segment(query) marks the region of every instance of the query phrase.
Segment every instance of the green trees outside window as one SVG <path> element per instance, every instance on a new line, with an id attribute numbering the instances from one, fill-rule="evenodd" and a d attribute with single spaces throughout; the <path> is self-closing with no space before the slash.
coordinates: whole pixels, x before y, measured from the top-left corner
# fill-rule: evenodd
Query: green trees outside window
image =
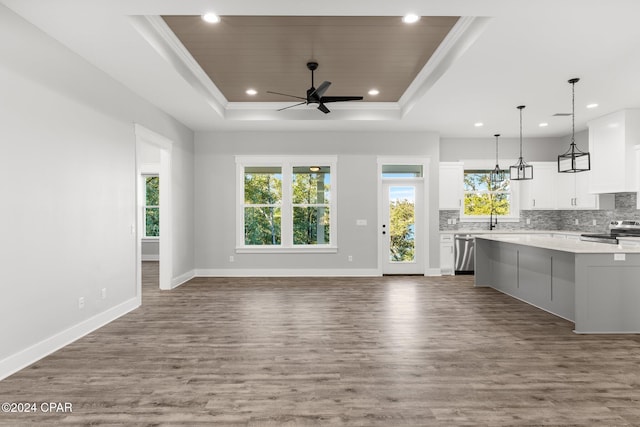
<path id="1" fill-rule="evenodd" d="M 145 176 L 145 205 L 144 209 L 145 215 L 145 237 L 160 237 L 159 210 L 159 176 Z"/>
<path id="2" fill-rule="evenodd" d="M 293 241 L 294 245 L 328 244 L 330 240 L 330 170 L 329 166 L 323 166 L 316 172 L 310 171 L 310 167 L 295 167 L 293 171 L 292 191 L 293 211 Z"/>
<path id="3" fill-rule="evenodd" d="M 389 230 L 390 234 L 390 261 L 395 262 L 407 262 L 414 261 L 415 257 L 415 201 L 405 198 L 390 201 L 389 211 L 390 215 L 390 226 Z"/>
<path id="4" fill-rule="evenodd" d="M 282 172 L 280 167 L 246 167 L 244 175 L 244 241 L 246 245 L 280 245 L 282 241 L 281 227 L 282 213 L 281 207 L 282 203 Z"/>
<path id="5" fill-rule="evenodd" d="M 511 188 L 509 178 L 497 183 L 492 183 L 490 179 L 491 171 L 487 170 L 466 170 L 464 173 L 464 215 L 471 216 L 490 216 L 491 214 L 501 216 L 508 216 L 511 212 Z"/>
<path id="6" fill-rule="evenodd" d="M 282 166 L 243 166 L 243 221 L 244 227 L 243 234 L 244 246 L 269 246 L 280 245 L 287 247 L 306 245 L 329 245 L 331 240 L 331 166 L 293 166 L 286 163 Z"/>

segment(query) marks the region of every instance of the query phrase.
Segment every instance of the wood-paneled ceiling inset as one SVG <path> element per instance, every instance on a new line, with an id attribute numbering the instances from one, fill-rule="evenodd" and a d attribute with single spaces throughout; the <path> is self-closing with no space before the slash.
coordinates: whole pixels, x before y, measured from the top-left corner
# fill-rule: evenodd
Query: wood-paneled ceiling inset
<path id="1" fill-rule="evenodd" d="M 376 16 L 222 16 L 219 24 L 208 24 L 198 16 L 162 16 L 166 23 L 229 102 L 287 102 L 295 99 L 265 93 L 271 91 L 305 97 L 311 82 L 311 74 L 305 64 L 310 60 L 318 61 L 319 67 L 315 74 L 316 88 L 324 79 L 333 82 L 325 95 L 345 95 L 364 96 L 364 101 L 385 102 L 397 102 L 460 17 L 423 17 L 415 24 L 404 24 L 400 17 Z M 376 97 L 367 94 L 372 87 L 381 91 Z M 258 95 L 250 96 L 244 92 L 250 88 L 257 90 Z"/>

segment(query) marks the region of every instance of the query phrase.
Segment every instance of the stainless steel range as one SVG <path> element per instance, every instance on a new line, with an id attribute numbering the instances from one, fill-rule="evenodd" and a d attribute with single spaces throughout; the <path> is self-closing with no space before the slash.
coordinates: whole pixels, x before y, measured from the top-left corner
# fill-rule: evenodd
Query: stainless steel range
<path id="1" fill-rule="evenodd" d="M 609 223 L 610 234 L 582 234 L 579 240 L 605 243 L 618 244 L 618 237 L 640 237 L 640 221 L 632 220 L 614 220 Z"/>

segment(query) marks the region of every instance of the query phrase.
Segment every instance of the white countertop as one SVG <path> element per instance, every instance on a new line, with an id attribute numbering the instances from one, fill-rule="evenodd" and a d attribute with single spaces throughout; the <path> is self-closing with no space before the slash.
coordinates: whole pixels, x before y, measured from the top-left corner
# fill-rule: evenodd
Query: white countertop
<path id="1" fill-rule="evenodd" d="M 493 235 L 516 234 L 551 234 L 574 235 L 578 236 L 581 234 L 586 233 L 586 231 L 573 231 L 551 230 L 520 230 L 516 229 L 512 230 L 496 230 L 462 229 L 460 230 L 441 230 L 439 234 L 460 234 L 483 235 Z"/>
<path id="2" fill-rule="evenodd" d="M 601 243 L 541 236 L 534 234 L 525 234 L 503 233 L 495 232 L 491 235 L 485 234 L 477 235 L 476 238 L 501 242 L 517 244 L 534 247 L 578 254 L 636 253 L 640 253 L 640 246 L 625 245 L 621 244 L 615 245 L 607 243 Z M 624 238 L 628 240 L 633 238 Z M 562 233 L 557 231 L 554 233 Z"/>

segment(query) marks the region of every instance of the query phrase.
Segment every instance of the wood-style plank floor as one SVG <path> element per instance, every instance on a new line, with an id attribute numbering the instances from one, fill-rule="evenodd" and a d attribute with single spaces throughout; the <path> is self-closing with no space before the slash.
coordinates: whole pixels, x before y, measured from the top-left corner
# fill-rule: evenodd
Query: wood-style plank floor
<path id="1" fill-rule="evenodd" d="M 292 278 L 198 278 L 170 292 L 157 290 L 157 263 L 144 263 L 143 307 L 0 382 L 0 402 L 72 402 L 74 412 L 58 414 L 0 414 L 1 425 L 189 425 L 254 426 L 430 426 L 605 425 L 609 426 L 640 425 L 640 335 L 577 335 L 572 332 L 572 324 L 490 289 L 472 287 L 472 277 Z"/>

